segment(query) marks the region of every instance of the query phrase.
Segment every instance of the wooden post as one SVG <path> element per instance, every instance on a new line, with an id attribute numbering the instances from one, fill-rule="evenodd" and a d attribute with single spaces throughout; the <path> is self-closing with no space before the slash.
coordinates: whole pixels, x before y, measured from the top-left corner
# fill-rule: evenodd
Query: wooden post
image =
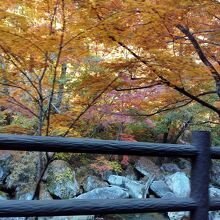
<path id="1" fill-rule="evenodd" d="M 197 131 L 192 133 L 192 145 L 196 147 L 198 151 L 198 155 L 194 158 L 192 160 L 191 181 L 191 197 L 195 200 L 197 204 L 197 208 L 193 211 L 191 213 L 191 218 L 189 219 L 196 220 L 208 220 L 209 202 L 209 171 L 211 160 L 210 156 L 211 138 L 210 132 L 204 131 Z"/>

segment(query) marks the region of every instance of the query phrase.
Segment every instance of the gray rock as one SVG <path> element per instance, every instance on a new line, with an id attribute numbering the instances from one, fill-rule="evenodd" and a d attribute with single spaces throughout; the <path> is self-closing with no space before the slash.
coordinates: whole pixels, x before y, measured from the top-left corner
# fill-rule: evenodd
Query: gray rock
<path id="1" fill-rule="evenodd" d="M 86 193 L 82 194 L 81 195 L 76 198 L 78 199 L 111 199 L 128 198 L 129 196 L 129 194 L 123 189 L 117 186 L 111 186 L 113 187 L 108 187 L 98 188 Z"/>
<path id="2" fill-rule="evenodd" d="M 166 163 L 162 165 L 160 169 L 164 172 L 167 173 L 173 173 L 181 171 L 180 170 L 180 169 L 176 164 L 170 163 Z"/>
<path id="3" fill-rule="evenodd" d="M 189 197 L 190 193 L 190 181 L 188 177 L 187 177 L 185 173 L 181 172 L 178 172 L 176 173 L 165 177 L 165 181 L 168 186 L 172 192 L 173 192 L 176 197 Z"/>
<path id="4" fill-rule="evenodd" d="M 168 212 L 169 219 L 172 220 L 180 220 L 184 218 L 184 217 L 187 218 L 191 215 L 190 214 L 188 211 L 182 211 L 180 212 Z"/>
<path id="5" fill-rule="evenodd" d="M 114 175 L 110 175 L 107 177 L 107 181 L 112 185 L 121 186 L 119 187 L 124 187 L 124 183 L 127 181 L 129 181 L 129 179 L 123 176 Z"/>
<path id="6" fill-rule="evenodd" d="M 189 170 L 191 170 L 191 162 L 189 160 L 181 158 L 178 158 L 176 162 L 180 169 Z"/>
<path id="7" fill-rule="evenodd" d="M 23 217 L 8 217 L 4 218 L 0 218 L 0 220 L 25 220 L 25 218 Z"/>
<path id="8" fill-rule="evenodd" d="M 108 182 L 113 185 L 119 186 L 127 189 L 129 194 L 131 198 L 146 198 L 146 197 L 148 193 L 149 185 L 147 181 L 143 182 L 131 180 L 126 177 L 123 176 L 111 175 L 108 178 Z"/>
<path id="9" fill-rule="evenodd" d="M 29 187 L 23 188 L 18 187 L 16 190 L 16 200 L 32 200 L 34 195 L 34 188 L 30 189 L 27 188 Z M 30 192 L 28 191 L 27 190 L 27 189 L 31 191 Z"/>
<path id="10" fill-rule="evenodd" d="M 129 180 L 124 183 L 125 188 L 128 189 L 128 192 L 131 198 L 138 198 L 142 199 L 147 197 L 149 186 L 147 185 L 148 184 L 144 185 L 137 181 Z"/>
<path id="11" fill-rule="evenodd" d="M 95 176 L 88 176 L 86 179 L 84 184 L 83 185 L 84 190 L 87 192 L 92 190 L 96 188 L 100 188 L 109 186 L 108 183 L 103 181 L 99 178 Z"/>
<path id="12" fill-rule="evenodd" d="M 112 171 L 108 170 L 106 171 L 104 171 L 102 175 L 102 179 L 106 181 L 107 181 L 110 175 L 114 175 L 114 173 Z"/>
<path id="13" fill-rule="evenodd" d="M 209 214 L 209 219 L 207 220 L 220 220 L 220 212 L 218 211 L 210 211 Z"/>
<path id="14" fill-rule="evenodd" d="M 124 176 L 128 178 L 129 179 L 134 180 L 138 180 L 138 178 L 139 176 L 137 171 L 135 170 L 134 169 L 132 166 L 128 166 L 124 173 Z"/>
<path id="15" fill-rule="evenodd" d="M 38 220 L 95 220 L 95 216 L 93 215 L 89 215 L 85 216 L 65 216 L 49 217 L 39 217 Z"/>
<path id="16" fill-rule="evenodd" d="M 165 182 L 161 180 L 157 181 L 153 181 L 151 185 L 150 184 L 150 189 L 153 191 L 156 196 L 161 198 L 163 197 L 170 198 L 168 197 L 173 197 L 175 196 L 174 193 L 173 193 Z"/>
<path id="17" fill-rule="evenodd" d="M 178 197 L 189 197 L 190 193 L 190 183 L 189 179 L 184 172 L 178 172 L 176 173 L 165 177 L 165 181 L 168 186 L 177 198 Z M 184 212 L 168 212 L 168 217 L 169 215 L 170 220 L 179 220 L 183 218 L 184 217 L 189 217 L 189 212 L 182 211 Z"/>
<path id="18" fill-rule="evenodd" d="M 216 188 L 217 187 L 210 186 L 209 189 L 209 196 L 212 198 L 216 198 L 220 197 L 220 189 Z"/>
<path id="19" fill-rule="evenodd" d="M 6 186 L 10 189 L 15 189 L 15 195 L 16 199 L 25 199 L 29 200 L 33 194 L 35 190 L 35 186 L 38 178 L 39 172 L 39 153 L 37 152 L 27 152 L 22 158 L 21 160 L 14 163 L 12 168 L 11 173 L 6 179 Z"/>
<path id="20" fill-rule="evenodd" d="M 9 199 L 9 195 L 7 193 L 0 191 L 0 200 L 8 200 Z"/>
<path id="21" fill-rule="evenodd" d="M 143 214 L 122 214 L 108 215 L 104 216 L 103 215 L 104 219 L 109 220 L 169 220 L 169 218 L 165 215 L 157 213 L 145 213 Z"/>
<path id="22" fill-rule="evenodd" d="M 78 194 L 79 190 L 78 184 L 75 178 L 75 173 L 72 169 L 67 162 L 60 160 L 54 160 L 48 167 L 48 169 L 46 174 L 46 178 L 47 190 L 49 191 L 51 195 L 57 197 L 61 199 L 67 199 L 75 197 Z"/>
<path id="23" fill-rule="evenodd" d="M 10 164 L 13 158 L 11 154 L 7 153 L 5 154 L 1 154 L 0 157 L 0 185 L 3 185 L 4 181 L 9 174 L 10 172 Z"/>
<path id="24" fill-rule="evenodd" d="M 155 176 L 156 180 L 157 179 L 161 178 L 161 175 L 159 167 L 154 163 L 150 160 L 144 157 L 140 158 L 135 164 L 135 169 L 141 173 L 141 174 L 146 176 L 149 177 Z"/>
<path id="25" fill-rule="evenodd" d="M 211 183 L 217 186 L 220 186 L 220 163 L 213 161 L 211 171 Z"/>
<path id="26" fill-rule="evenodd" d="M 46 184 L 42 183 L 40 184 L 40 188 L 39 199 L 42 200 L 52 200 L 53 199 L 49 192 L 48 192 Z"/>

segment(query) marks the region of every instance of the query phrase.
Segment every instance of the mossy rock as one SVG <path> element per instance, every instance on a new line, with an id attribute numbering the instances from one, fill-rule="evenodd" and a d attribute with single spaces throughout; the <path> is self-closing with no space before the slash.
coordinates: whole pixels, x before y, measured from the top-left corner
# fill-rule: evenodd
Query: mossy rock
<path id="1" fill-rule="evenodd" d="M 75 177 L 75 173 L 68 163 L 64 161 L 60 160 L 55 160 L 49 165 L 48 170 L 46 174 L 46 181 L 47 189 L 53 197 L 63 199 L 69 199 L 74 197 L 79 193 L 79 189 L 78 184 Z"/>

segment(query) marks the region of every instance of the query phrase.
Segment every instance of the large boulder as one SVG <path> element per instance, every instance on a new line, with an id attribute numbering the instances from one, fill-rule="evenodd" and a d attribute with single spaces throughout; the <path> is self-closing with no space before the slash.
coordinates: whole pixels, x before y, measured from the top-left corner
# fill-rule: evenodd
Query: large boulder
<path id="1" fill-rule="evenodd" d="M 10 172 L 10 164 L 13 158 L 11 154 L 7 153 L 5 154 L 1 154 L 0 157 L 0 185 L 3 185 L 4 183 L 4 181 L 9 174 Z"/>
<path id="2" fill-rule="evenodd" d="M 186 174 L 182 172 L 178 172 L 176 173 L 165 177 L 165 181 L 166 183 L 169 187 L 176 197 L 189 197 L 190 195 L 190 181 Z M 184 217 L 188 218 L 187 217 L 189 216 L 189 212 L 182 211 L 184 212 L 169 212 L 168 215 L 170 219 L 171 220 L 178 220 L 183 218 Z"/>
<path id="3" fill-rule="evenodd" d="M 117 186 L 111 186 L 113 187 L 108 187 L 98 188 L 86 193 L 82 194 L 77 197 L 77 199 L 111 199 L 128 198 L 129 196 L 129 194 L 123 189 Z"/>
<path id="4" fill-rule="evenodd" d="M 39 153 L 37 152 L 27 152 L 22 158 L 20 161 L 16 161 L 13 165 L 12 167 L 11 174 L 7 177 L 6 182 L 6 186 L 7 188 L 15 190 L 15 195 L 16 199 L 21 200 L 25 199 L 26 200 L 31 200 L 33 196 L 38 178 L 39 174 L 39 168 L 40 164 L 39 157 Z M 42 160 L 45 161 L 45 157 L 42 157 Z"/>
<path id="5" fill-rule="evenodd" d="M 128 192 L 131 198 L 138 198 L 143 199 L 147 197 L 148 193 L 149 186 L 147 185 L 148 184 L 144 185 L 140 183 L 141 182 L 135 181 L 130 180 L 125 182 L 125 188 L 128 189 Z"/>
<path id="6" fill-rule="evenodd" d="M 131 198 L 146 198 L 146 196 L 147 196 L 150 183 L 149 184 L 150 178 L 149 181 L 143 182 L 132 180 L 127 178 L 127 177 L 115 175 L 110 175 L 107 180 L 110 184 L 119 186 L 127 189 L 129 194 Z"/>
<path id="7" fill-rule="evenodd" d="M 155 176 L 156 180 L 157 179 L 163 178 L 162 177 L 159 167 L 153 162 L 151 160 L 144 157 L 141 157 L 140 159 L 136 161 L 135 165 L 135 169 L 141 173 L 141 174 L 150 178 L 153 176 Z"/>
<path id="8" fill-rule="evenodd" d="M 174 193 L 173 193 L 165 182 L 161 180 L 157 180 L 159 181 L 153 181 L 151 185 L 150 184 L 150 188 L 154 194 L 158 197 L 162 198 L 163 197 L 169 198 L 170 197 L 175 197 Z"/>
<path id="9" fill-rule="evenodd" d="M 189 197 L 190 193 L 190 181 L 188 177 L 187 177 L 185 173 L 181 172 L 176 172 L 175 174 L 169 175 L 165 177 L 165 181 L 167 185 L 168 185 L 170 189 L 174 194 L 177 197 Z"/>
<path id="10" fill-rule="evenodd" d="M 46 175 L 46 179 L 47 189 L 53 197 L 61 199 L 69 199 L 75 197 L 79 192 L 79 187 L 75 177 L 75 173 L 67 162 L 60 160 L 54 160 L 48 167 L 48 169 L 45 175 Z"/>
<path id="11" fill-rule="evenodd" d="M 129 181 L 129 179 L 123 176 L 115 175 L 110 175 L 107 177 L 107 182 L 108 180 L 109 184 L 118 186 L 123 187 L 124 187 L 124 183 L 127 181 Z"/>
<path id="12" fill-rule="evenodd" d="M 109 186 L 109 184 L 108 183 L 103 181 L 99 178 L 95 176 L 88 176 L 84 182 L 83 185 L 83 189 L 87 192 L 92 190 L 96 188 L 100 188 Z"/>

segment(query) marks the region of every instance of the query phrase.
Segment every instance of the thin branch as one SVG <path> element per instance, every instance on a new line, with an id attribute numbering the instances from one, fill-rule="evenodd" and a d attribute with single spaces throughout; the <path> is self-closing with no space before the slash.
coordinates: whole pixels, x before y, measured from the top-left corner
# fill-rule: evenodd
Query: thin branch
<path id="1" fill-rule="evenodd" d="M 109 88 L 110 87 L 114 84 L 119 77 L 114 78 L 100 93 L 87 105 L 87 106 L 73 121 L 66 132 L 63 135 L 63 137 L 67 136 L 76 123 L 81 117 L 82 116 L 91 108 L 89 107 L 92 107 L 95 103 Z"/>
<path id="2" fill-rule="evenodd" d="M 63 48 L 64 41 L 64 37 L 66 26 L 65 8 L 65 2 L 66 1 L 62 0 L 62 33 L 60 38 L 59 49 L 56 62 L 54 69 L 54 75 L 52 85 L 51 95 L 49 101 L 48 106 L 47 123 L 46 132 L 46 136 L 50 135 L 49 134 L 50 119 L 51 113 L 52 102 L 53 102 L 55 86 L 57 78 L 57 70 L 59 65 L 62 52 Z"/>
<path id="3" fill-rule="evenodd" d="M 41 95 L 37 87 L 36 87 L 31 79 L 26 72 L 19 67 L 16 63 L 16 61 L 15 63 L 11 57 L 11 55 L 14 59 L 15 57 L 11 54 L 1 45 L 0 46 L 0 47 L 3 51 L 8 57 L 8 60 L 19 70 L 21 74 L 23 74 L 31 85 L 36 91 L 38 94 L 40 98 L 41 96 Z"/>
<path id="4" fill-rule="evenodd" d="M 10 99 L 8 100 L 7 101 L 20 107 L 26 110 L 30 113 L 37 118 L 38 118 L 38 115 L 35 113 L 25 105 L 24 105 L 14 98 L 15 97 L 9 96 Z"/>
<path id="5" fill-rule="evenodd" d="M 117 88 L 114 90 L 119 91 L 123 91 L 138 90 L 151 88 L 162 84 L 160 83 L 155 83 L 155 84 L 143 86 L 138 87 L 126 88 Z"/>

